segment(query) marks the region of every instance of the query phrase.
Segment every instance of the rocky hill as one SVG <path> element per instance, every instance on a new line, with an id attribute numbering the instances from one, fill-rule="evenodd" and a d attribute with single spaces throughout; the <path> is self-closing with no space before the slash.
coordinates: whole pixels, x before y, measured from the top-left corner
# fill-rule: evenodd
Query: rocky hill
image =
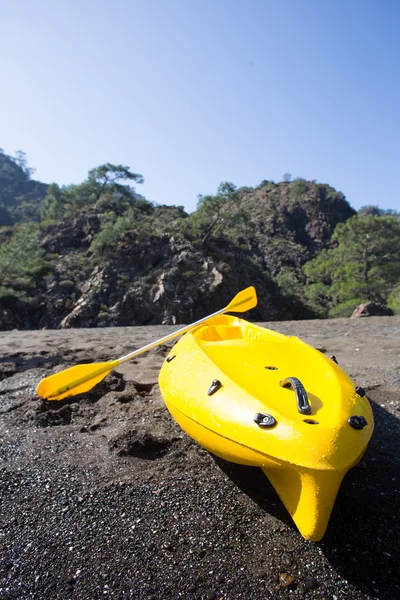
<path id="1" fill-rule="evenodd" d="M 356 214 L 343 195 L 328 185 L 300 179 L 278 183 L 264 181 L 256 188 L 236 188 L 231 184 L 222 184 L 215 196 L 201 197 L 197 211 L 189 215 L 180 207 L 157 206 L 145 200 L 131 186 L 131 180 L 139 183 L 144 179 L 125 167 L 107 164 L 92 170 L 82 185 L 63 188 L 31 181 L 27 172 L 3 154 L 3 177 L 0 188 L 5 225 L 18 224 L 0 229 L 0 329 L 78 327 L 189 323 L 227 304 L 238 291 L 249 285 L 255 285 L 261 302 L 250 318 L 260 320 L 314 318 L 317 314 L 304 295 L 306 280 L 302 266 L 322 250 L 332 248 L 334 228 Z M 23 200 L 12 191 L 24 184 L 26 193 Z"/>
<path id="2" fill-rule="evenodd" d="M 255 253 L 262 256 L 266 266 L 274 277 L 288 269 L 293 269 L 299 273 L 302 265 L 321 249 L 330 247 L 332 243 L 332 234 L 337 224 L 345 221 L 357 213 L 352 209 L 342 193 L 327 185 L 301 179 L 291 182 L 282 182 L 278 184 L 271 182 L 264 182 L 257 189 L 245 188 L 242 192 L 242 207 L 250 213 L 254 228 L 253 248 Z"/>
<path id="3" fill-rule="evenodd" d="M 36 292 L 29 302 L 16 296 L 3 298 L 3 328 L 18 328 L 91 327 L 115 325 L 168 324 L 191 322 L 225 305 L 241 289 L 249 285 L 256 285 L 260 296 L 260 306 L 252 315 L 259 318 L 268 314 L 272 319 L 289 317 L 291 312 L 287 302 L 270 276 L 253 261 L 249 252 L 245 252 L 228 239 L 220 238 L 212 239 L 206 249 L 196 242 L 174 232 L 154 233 L 141 231 L 140 225 L 122 234 L 113 251 L 94 256 L 90 248 L 101 227 L 101 220 L 94 208 L 83 212 L 70 221 L 47 226 L 41 232 L 39 247 L 50 264 L 50 273 L 40 279 Z M 154 208 L 154 213 L 169 211 L 166 207 Z"/>

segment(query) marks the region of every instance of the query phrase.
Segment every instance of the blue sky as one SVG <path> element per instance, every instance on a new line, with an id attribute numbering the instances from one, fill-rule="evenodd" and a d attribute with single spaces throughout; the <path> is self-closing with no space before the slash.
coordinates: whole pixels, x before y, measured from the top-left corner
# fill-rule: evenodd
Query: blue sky
<path id="1" fill-rule="evenodd" d="M 400 163 L 400 35 L 400 2 L 394 0 L 134 0 L 22 0 L 2 4 L 0 19 L 0 145 L 8 155 L 20 149 L 25 152 L 38 180 L 62 184 L 77 183 L 85 179 L 88 170 L 105 162 L 122 163 L 144 176 L 146 182 L 136 189 L 150 200 L 162 204 L 184 205 L 188 211 L 195 210 L 198 194 L 215 193 L 220 181 L 231 181 L 238 186 L 256 186 L 264 179 L 281 181 L 284 173 L 324 182 L 343 192 L 354 209 L 369 204 L 400 210 L 400 196 L 397 183 Z"/>

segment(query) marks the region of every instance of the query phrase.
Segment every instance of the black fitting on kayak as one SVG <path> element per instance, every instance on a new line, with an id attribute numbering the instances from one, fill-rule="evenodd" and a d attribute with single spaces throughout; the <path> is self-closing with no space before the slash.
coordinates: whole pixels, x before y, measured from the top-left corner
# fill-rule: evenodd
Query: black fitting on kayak
<path id="1" fill-rule="evenodd" d="M 357 415 L 349 417 L 348 422 L 350 426 L 357 430 L 361 430 L 368 424 L 366 420 L 363 416 L 355 416 Z"/>
<path id="2" fill-rule="evenodd" d="M 271 415 L 267 414 L 257 413 L 254 418 L 254 422 L 262 428 L 270 428 L 276 425 L 276 419 Z"/>
<path id="3" fill-rule="evenodd" d="M 331 355 L 330 358 L 331 360 L 337 364 L 338 364 L 338 362 L 335 355 Z"/>
<path id="4" fill-rule="evenodd" d="M 354 388 L 354 390 L 360 397 L 364 397 L 366 393 L 363 387 L 358 386 Z"/>
<path id="5" fill-rule="evenodd" d="M 307 393 L 303 385 L 299 379 L 295 377 L 288 377 L 280 382 L 280 385 L 285 388 L 289 388 L 295 390 L 298 412 L 301 414 L 311 414 L 311 407 L 308 398 Z"/>
<path id="6" fill-rule="evenodd" d="M 167 357 L 166 361 L 169 363 L 170 362 L 176 357 L 176 355 L 172 355 L 172 356 Z"/>
<path id="7" fill-rule="evenodd" d="M 218 380 L 214 379 L 212 382 L 212 383 L 208 390 L 207 394 L 210 396 L 212 395 L 222 387 L 222 383 Z"/>

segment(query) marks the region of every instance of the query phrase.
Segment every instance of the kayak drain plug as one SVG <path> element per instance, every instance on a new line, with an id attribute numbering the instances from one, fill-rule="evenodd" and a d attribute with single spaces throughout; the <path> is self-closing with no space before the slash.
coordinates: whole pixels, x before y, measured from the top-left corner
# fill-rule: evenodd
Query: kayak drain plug
<path id="1" fill-rule="evenodd" d="M 214 379 L 211 384 L 208 390 L 207 394 L 210 396 L 212 395 L 222 387 L 222 383 L 219 380 L 215 379 Z"/>
<path id="2" fill-rule="evenodd" d="M 349 417 L 348 422 L 354 429 L 358 430 L 362 430 L 367 424 L 367 423 L 366 419 L 362 416 L 353 416 Z"/>
<path id="3" fill-rule="evenodd" d="M 276 419 L 271 415 L 267 414 L 257 413 L 254 418 L 254 422 L 258 424 L 260 427 L 265 428 L 270 428 L 276 425 Z"/>

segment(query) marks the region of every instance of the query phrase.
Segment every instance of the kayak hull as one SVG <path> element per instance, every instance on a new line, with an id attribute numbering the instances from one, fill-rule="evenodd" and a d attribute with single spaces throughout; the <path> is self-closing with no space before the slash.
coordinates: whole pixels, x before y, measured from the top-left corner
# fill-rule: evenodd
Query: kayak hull
<path id="1" fill-rule="evenodd" d="M 296 338 L 288 338 L 233 317 L 224 316 L 186 335 L 175 345 L 160 371 L 160 389 L 168 410 L 184 431 L 203 447 L 215 455 L 232 462 L 261 468 L 277 492 L 303 537 L 317 542 L 325 533 L 338 490 L 346 472 L 359 461 L 372 434 L 373 424 L 372 414 L 368 401 L 355 392 L 353 382 L 334 362 Z M 312 408 L 309 415 L 299 414 L 293 391 L 282 388 L 282 382 L 289 376 L 298 376 L 307 383 Z M 261 413 L 274 417 L 275 425 L 264 429 L 255 422 L 254 416 Z M 364 417 L 367 425 L 358 432 L 349 425 L 348 418 L 355 414 Z M 305 360 L 292 360 L 299 352 L 306 355 Z M 220 385 L 214 392 L 209 385 L 217 381 Z M 271 355 L 274 359 L 274 369 L 265 368 L 271 366 Z M 308 369 L 313 372 L 313 379 L 308 378 Z M 331 392 L 325 399 L 324 394 L 328 388 Z M 231 329 L 227 340 L 226 332 L 227 327 Z M 272 354 L 267 353 L 272 344 Z M 310 369 L 311 359 L 315 362 Z M 317 385 L 312 384 L 316 377 Z"/>
<path id="2" fill-rule="evenodd" d="M 278 494 L 303 537 L 311 541 L 319 541 L 325 533 L 337 494 L 347 470 L 316 470 L 301 468 L 260 453 L 223 437 L 218 434 L 207 429 L 186 416 L 172 405 L 166 402 L 169 411 L 181 428 L 201 446 L 216 456 L 237 464 L 260 467 Z"/>

